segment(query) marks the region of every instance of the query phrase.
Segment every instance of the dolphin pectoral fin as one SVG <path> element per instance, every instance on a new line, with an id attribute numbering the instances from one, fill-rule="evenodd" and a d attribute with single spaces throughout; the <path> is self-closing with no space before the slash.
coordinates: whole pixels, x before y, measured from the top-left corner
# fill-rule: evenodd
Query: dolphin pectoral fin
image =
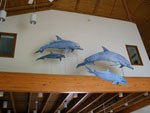
<path id="1" fill-rule="evenodd" d="M 114 84 L 118 85 L 119 83 L 117 81 L 113 81 L 112 84 Z"/>
<path id="2" fill-rule="evenodd" d="M 123 68 L 125 66 L 121 65 L 120 68 Z"/>
<path id="3" fill-rule="evenodd" d="M 61 61 L 61 58 L 58 59 Z"/>
<path id="4" fill-rule="evenodd" d="M 74 49 L 71 49 L 71 52 L 74 52 Z"/>

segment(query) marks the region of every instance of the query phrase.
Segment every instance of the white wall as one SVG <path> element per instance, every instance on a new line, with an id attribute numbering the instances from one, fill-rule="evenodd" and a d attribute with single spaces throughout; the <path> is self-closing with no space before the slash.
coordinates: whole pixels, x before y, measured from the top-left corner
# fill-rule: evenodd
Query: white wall
<path id="1" fill-rule="evenodd" d="M 8 32 L 17 33 L 16 49 L 14 58 L 0 58 L 0 71 L 13 72 L 43 73 L 62 74 L 71 75 L 69 74 L 83 75 L 88 74 L 84 68 L 75 69 L 76 65 L 84 60 L 88 56 L 98 52 L 102 51 L 102 45 L 113 51 L 122 55 L 128 59 L 127 52 L 125 46 L 126 44 L 131 45 L 137 45 L 143 61 L 144 66 L 134 66 L 134 70 L 129 69 L 127 68 L 123 68 L 123 72 L 121 69 L 115 67 L 111 67 L 111 70 L 121 74 L 124 72 L 125 76 L 150 76 L 150 63 L 136 26 L 134 23 L 112 19 L 98 17 L 80 14 L 66 12 L 60 11 L 51 10 L 49 11 L 37 12 L 38 23 L 34 26 L 29 23 L 30 14 L 15 16 L 7 17 L 6 22 L 0 24 L 0 32 Z M 42 54 L 34 54 L 35 51 L 39 49 L 42 45 L 46 44 L 55 39 L 55 35 L 59 35 L 65 39 L 73 41 L 79 43 L 84 50 L 82 51 L 77 51 L 73 53 L 67 54 L 67 58 L 64 59 L 60 62 L 59 60 L 55 60 L 35 61 L 38 57 L 48 53 L 46 51 Z M 110 68 L 109 63 L 97 63 L 95 69 L 104 68 Z"/>

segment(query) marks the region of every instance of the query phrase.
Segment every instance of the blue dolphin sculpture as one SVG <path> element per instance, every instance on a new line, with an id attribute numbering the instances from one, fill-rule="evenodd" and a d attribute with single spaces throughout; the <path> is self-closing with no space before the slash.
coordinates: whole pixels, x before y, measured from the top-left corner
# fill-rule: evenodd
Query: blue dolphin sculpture
<path id="1" fill-rule="evenodd" d="M 46 58 L 61 59 L 60 60 L 60 62 L 62 58 L 65 58 L 65 56 L 61 54 L 51 53 L 49 54 L 48 54 L 37 59 L 36 62 L 38 60 L 42 60 Z"/>
<path id="2" fill-rule="evenodd" d="M 68 40 L 64 40 L 58 36 L 56 34 L 57 40 L 55 40 L 51 42 L 50 43 L 43 46 L 38 50 L 34 53 L 39 53 L 40 52 L 41 53 L 46 49 L 50 48 L 59 49 L 67 51 L 72 51 L 73 52 L 75 50 L 83 50 L 80 46 L 80 45 L 74 42 Z"/>
<path id="3" fill-rule="evenodd" d="M 86 66 L 86 68 L 88 71 L 88 72 L 93 74 L 97 76 L 98 77 L 102 78 L 104 80 L 113 82 L 111 83 L 113 84 L 117 84 L 115 85 L 123 84 L 127 86 L 128 86 L 128 84 L 124 77 L 118 74 L 115 74 L 111 72 L 111 71 L 107 69 L 108 70 L 101 72 L 103 71 L 97 71 Z"/>
<path id="4" fill-rule="evenodd" d="M 120 65 L 120 68 L 125 67 L 127 67 L 133 69 L 133 67 L 132 67 L 127 59 L 121 55 L 117 53 L 110 51 L 104 47 L 102 47 L 104 51 L 100 52 L 97 53 L 90 56 L 85 59 L 82 63 L 78 64 L 76 68 L 79 68 L 77 67 L 83 66 L 87 64 L 94 64 L 94 62 L 99 61 L 105 61 L 114 62 L 116 66 L 117 65 Z"/>

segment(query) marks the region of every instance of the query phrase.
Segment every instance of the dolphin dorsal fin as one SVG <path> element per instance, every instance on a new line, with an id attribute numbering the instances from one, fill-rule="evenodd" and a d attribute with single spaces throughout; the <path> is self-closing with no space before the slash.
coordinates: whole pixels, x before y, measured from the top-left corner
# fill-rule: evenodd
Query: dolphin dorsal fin
<path id="1" fill-rule="evenodd" d="M 62 40 L 62 38 L 56 35 L 58 41 L 61 40 Z"/>
<path id="2" fill-rule="evenodd" d="M 108 49 L 103 46 L 102 47 L 104 51 L 105 52 L 106 51 L 110 51 Z"/>

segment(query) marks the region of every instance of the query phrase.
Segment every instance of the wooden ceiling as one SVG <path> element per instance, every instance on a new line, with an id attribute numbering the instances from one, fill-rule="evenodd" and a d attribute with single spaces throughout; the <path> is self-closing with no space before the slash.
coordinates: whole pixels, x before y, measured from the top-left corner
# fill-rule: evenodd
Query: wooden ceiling
<path id="1" fill-rule="evenodd" d="M 37 108 L 37 113 L 57 113 L 58 109 L 62 113 L 90 113 L 91 110 L 95 113 L 110 113 L 111 110 L 113 110 L 113 113 L 130 113 L 130 112 L 142 107 L 150 104 L 150 95 L 144 95 L 144 93 L 143 92 L 139 93 L 123 93 L 123 97 L 119 97 L 119 93 L 78 93 L 78 97 L 74 98 L 73 93 L 43 93 L 43 97 L 38 97 L 38 93 L 28 93 L 8 92 L 4 92 L 4 96 L 0 98 L 0 113 L 7 113 L 8 110 L 11 110 L 11 113 L 32 113 L 34 112 L 32 111 L 36 109 L 36 105 L 35 102 L 38 101 Z M 4 100 L 8 102 L 8 106 L 7 108 L 3 108 L 3 104 Z M 64 108 L 64 103 L 67 102 L 67 108 Z"/>
<path id="2" fill-rule="evenodd" d="M 98 16 L 111 18 L 124 20 L 133 22 L 137 24 L 139 30 L 145 46 L 149 56 L 150 57 L 150 12 L 150 0 L 54 0 L 52 3 L 47 0 L 36 0 L 36 11 L 50 10 L 51 9 L 67 11 L 93 15 Z M 6 10 L 7 10 L 9 16 L 13 15 L 17 15 L 22 14 L 33 12 L 34 9 L 33 6 L 28 4 L 28 0 L 7 0 Z M 1 6 L 1 10 L 4 5 L 3 5 L 5 0 L 3 0 L 3 2 Z"/>

